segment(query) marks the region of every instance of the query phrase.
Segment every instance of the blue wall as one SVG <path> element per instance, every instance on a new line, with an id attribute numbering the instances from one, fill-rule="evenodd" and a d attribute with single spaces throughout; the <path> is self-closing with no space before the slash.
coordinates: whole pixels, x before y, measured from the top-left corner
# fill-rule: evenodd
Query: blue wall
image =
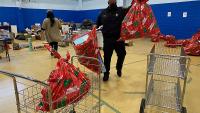
<path id="1" fill-rule="evenodd" d="M 23 32 L 24 28 L 29 27 L 34 24 L 37 23 L 42 23 L 44 19 L 46 16 L 46 9 L 29 9 L 21 8 L 21 9 L 14 7 L 0 7 L 0 22 L 8 22 L 11 24 L 15 24 L 18 26 L 18 30 Z M 83 20 L 88 18 L 94 21 L 95 23 L 97 15 L 99 14 L 101 10 L 83 10 L 79 11 L 67 10 L 54 10 L 54 12 L 55 16 L 64 20 L 65 21 L 71 21 L 79 23 L 83 21 Z"/>
<path id="2" fill-rule="evenodd" d="M 171 34 L 175 35 L 178 39 L 182 39 L 189 38 L 199 29 L 200 29 L 200 10 L 199 12 L 200 6 L 200 1 L 194 1 L 190 2 L 171 3 L 167 4 L 160 4 L 152 5 L 152 8 L 157 19 L 159 27 L 160 27 L 162 33 L 165 34 Z M 0 7 L 0 22 L 2 22 L 6 21 L 12 24 L 16 24 L 18 27 L 19 32 L 24 30 L 24 28 L 29 27 L 35 23 L 42 23 L 42 22 L 46 15 L 46 10 L 42 9 L 26 9 L 22 8 L 22 9 L 11 7 Z M 83 10 L 79 11 L 65 10 L 54 10 L 55 16 L 62 19 L 65 21 L 81 22 L 85 19 L 88 18 L 94 21 L 95 23 L 97 17 L 101 10 L 97 9 L 98 10 Z M 185 12 L 186 10 L 188 14 L 188 18 L 183 18 L 181 13 Z M 167 17 L 167 12 L 170 12 L 168 11 L 172 12 L 172 17 Z"/>
<path id="3" fill-rule="evenodd" d="M 37 23 L 42 23 L 44 19 L 46 16 L 46 14 L 47 10 L 43 9 L 22 9 L 24 23 L 24 27 L 29 27 L 34 24 Z M 63 10 L 54 10 L 54 12 L 55 16 L 64 20 L 65 21 L 74 21 L 74 18 L 76 21 L 75 17 L 76 18 L 80 17 L 75 15 L 77 15 L 77 11 Z"/>
<path id="4" fill-rule="evenodd" d="M 44 19 L 46 16 L 46 11 L 48 10 L 42 9 L 29 9 L 12 7 L 0 7 L 0 22 L 7 22 L 13 25 L 17 25 L 18 27 L 18 31 L 22 31 L 27 27 L 31 28 L 30 27 L 30 26 L 36 23 L 42 23 Z M 79 18 L 82 17 L 79 12 L 80 11 L 64 10 L 54 10 L 54 12 L 55 16 L 64 20 L 64 21 L 68 21 L 81 22 L 83 18 Z"/>
<path id="5" fill-rule="evenodd" d="M 74 19 L 77 21 L 75 22 L 81 22 L 85 19 L 89 19 L 93 21 L 94 22 L 96 22 L 97 16 L 100 14 L 101 10 L 102 9 L 97 9 L 93 10 L 84 10 L 78 11 L 78 15 L 80 15 L 79 18 Z"/>
<path id="6" fill-rule="evenodd" d="M 199 12 L 200 6 L 200 1 L 192 1 L 190 2 L 171 3 L 167 4 L 152 5 L 152 8 L 156 17 L 157 21 L 162 33 L 167 34 L 172 34 L 176 36 L 176 38 L 181 39 L 189 38 L 200 29 L 200 10 Z M 187 12 L 188 13 L 188 17 L 187 18 L 183 18 L 183 12 Z M 172 16 L 170 17 L 171 18 L 167 17 L 167 12 L 170 12 L 168 11 L 172 12 Z"/>
<path id="7" fill-rule="evenodd" d="M 20 29 L 20 26 L 22 26 L 17 23 L 22 23 L 19 21 L 21 21 L 20 17 L 21 17 L 19 9 L 15 7 L 0 7 L 0 20 L 1 24 L 3 22 L 9 22 L 11 24 L 17 24 Z"/>

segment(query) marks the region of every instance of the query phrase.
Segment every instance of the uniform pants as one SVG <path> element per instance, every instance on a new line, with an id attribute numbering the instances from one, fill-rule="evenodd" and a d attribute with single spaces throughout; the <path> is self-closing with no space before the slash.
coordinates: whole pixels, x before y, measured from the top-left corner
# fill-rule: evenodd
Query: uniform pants
<path id="1" fill-rule="evenodd" d="M 122 69 L 125 57 L 126 56 L 125 43 L 121 41 L 119 42 L 111 40 L 108 40 L 104 38 L 104 45 L 103 49 L 104 53 L 104 64 L 106 69 L 106 73 L 109 74 L 110 70 L 110 65 L 113 52 L 115 50 L 116 53 L 118 58 L 117 59 L 116 67 L 117 71 L 121 71 Z"/>

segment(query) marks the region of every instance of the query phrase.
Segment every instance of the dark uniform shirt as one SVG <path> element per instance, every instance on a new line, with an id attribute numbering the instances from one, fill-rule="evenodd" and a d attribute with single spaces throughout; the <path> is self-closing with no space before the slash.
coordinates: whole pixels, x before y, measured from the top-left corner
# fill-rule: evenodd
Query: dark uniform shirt
<path id="1" fill-rule="evenodd" d="M 123 20 L 125 16 L 128 11 L 129 8 L 127 9 L 120 7 L 113 8 L 107 7 L 108 8 L 104 9 L 98 17 L 97 22 L 97 27 L 101 26 L 102 24 L 103 26 L 102 30 L 103 36 L 104 38 L 108 39 L 112 39 L 112 40 L 114 39 L 115 41 L 120 38 L 121 25 Z"/>

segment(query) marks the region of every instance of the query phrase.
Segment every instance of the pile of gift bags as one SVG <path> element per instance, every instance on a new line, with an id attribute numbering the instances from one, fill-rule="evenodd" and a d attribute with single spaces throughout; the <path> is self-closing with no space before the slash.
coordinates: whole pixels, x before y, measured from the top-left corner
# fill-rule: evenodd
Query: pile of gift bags
<path id="1" fill-rule="evenodd" d="M 52 98 L 52 107 L 54 110 L 65 106 L 69 104 L 71 104 L 80 100 L 83 96 L 87 94 L 91 86 L 90 80 L 86 77 L 86 74 L 80 71 L 79 68 L 75 67 L 73 64 L 69 63 L 70 57 L 69 53 L 67 53 L 67 58 L 62 58 L 59 53 L 58 53 L 54 50 L 49 45 L 45 45 L 45 46 L 52 54 L 58 58 L 58 63 L 57 61 L 56 69 L 51 72 L 48 81 L 47 79 L 47 84 L 50 86 Z M 45 112 L 50 110 L 49 107 L 49 101 L 48 90 L 46 87 L 41 90 L 42 97 L 36 109 L 40 111 L 45 111 Z"/>
<path id="2" fill-rule="evenodd" d="M 197 32 L 197 33 L 193 35 L 191 39 L 181 40 L 176 40 L 175 37 L 171 38 L 170 40 L 166 42 L 165 46 L 170 47 L 183 46 L 186 53 L 187 54 L 189 55 L 200 56 L 200 32 Z"/>

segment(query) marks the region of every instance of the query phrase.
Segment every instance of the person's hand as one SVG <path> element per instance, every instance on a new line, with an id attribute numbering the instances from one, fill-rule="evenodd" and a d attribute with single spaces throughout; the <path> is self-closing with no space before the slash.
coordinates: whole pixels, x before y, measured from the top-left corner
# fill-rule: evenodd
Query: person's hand
<path id="1" fill-rule="evenodd" d="M 98 31 L 102 29 L 104 27 L 102 25 L 98 27 L 97 30 Z"/>

